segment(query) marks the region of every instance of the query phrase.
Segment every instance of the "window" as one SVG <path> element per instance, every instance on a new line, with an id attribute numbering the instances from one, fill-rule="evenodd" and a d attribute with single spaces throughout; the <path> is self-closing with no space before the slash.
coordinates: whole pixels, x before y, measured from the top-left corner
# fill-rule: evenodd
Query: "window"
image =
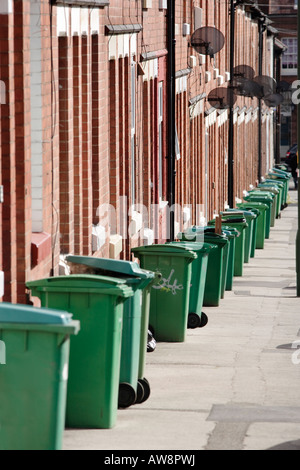
<path id="1" fill-rule="evenodd" d="M 284 53 L 282 59 L 282 75 L 297 75 L 298 57 L 298 39 L 296 38 L 283 38 L 282 41 L 287 47 L 287 49 Z"/>

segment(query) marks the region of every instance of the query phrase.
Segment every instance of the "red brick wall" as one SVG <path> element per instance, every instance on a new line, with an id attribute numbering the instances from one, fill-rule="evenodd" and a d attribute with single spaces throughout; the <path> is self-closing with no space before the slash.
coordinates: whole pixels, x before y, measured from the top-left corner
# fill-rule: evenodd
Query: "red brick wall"
<path id="1" fill-rule="evenodd" d="M 98 208 L 110 204 L 119 210 L 123 195 L 128 197 L 128 208 L 134 202 L 144 204 L 149 210 L 151 204 L 159 204 L 159 182 L 162 177 L 162 199 L 166 202 L 168 193 L 167 167 L 167 45 L 166 41 L 167 25 L 166 10 L 160 10 L 158 0 L 152 0 L 152 9 L 141 9 L 142 2 L 122 2 L 111 0 L 109 8 L 99 8 L 98 24 L 93 23 L 93 9 L 85 18 L 87 33 L 74 31 L 74 10 L 68 7 L 62 16 L 57 6 L 50 6 L 48 0 L 40 0 L 42 93 L 43 231 L 51 236 L 51 248 L 35 267 L 31 262 L 31 148 L 30 107 L 35 98 L 30 91 L 30 77 L 35 74 L 30 68 L 30 2 L 15 0 L 13 15 L 0 15 L 1 80 L 6 81 L 7 103 L 1 106 L 1 175 L 5 193 L 5 202 L 2 207 L 3 268 L 6 281 L 4 300 L 26 302 L 25 281 L 59 273 L 59 256 L 68 252 L 109 257 L 109 234 L 122 234 L 123 227 L 119 214 L 114 227 Z M 181 159 L 176 162 L 176 203 L 182 206 L 192 205 L 191 222 L 196 223 L 196 205 L 208 206 L 207 219 L 223 209 L 228 198 L 228 120 L 220 121 L 224 116 L 217 114 L 213 123 L 205 130 L 209 119 L 205 114 L 211 106 L 205 97 L 197 104 L 191 100 L 218 87 L 217 79 L 212 75 L 217 68 L 226 88 L 225 73 L 229 71 L 229 1 L 222 2 L 177 0 L 176 5 L 176 68 L 177 74 L 176 117 Z M 234 195 L 242 199 L 243 192 L 257 179 L 258 121 L 235 123 L 234 174 Z M 206 63 L 200 66 L 198 54 L 190 47 L 190 35 L 184 36 L 182 32 L 183 23 L 189 23 L 194 32 L 194 6 L 203 8 L 202 26 L 216 26 L 225 35 L 225 47 L 213 60 L 206 58 Z M 258 24 L 246 18 L 245 14 L 237 12 L 236 31 L 236 65 L 247 62 L 258 72 Z M 136 198 L 132 202 L 131 107 L 131 60 L 136 62 L 135 102 L 136 106 L 134 175 Z M 165 241 L 167 236 L 165 211 L 161 207 L 157 214 L 149 213 L 145 225 L 154 229 L 159 242 Z M 162 176 L 159 175 L 158 150 L 158 92 L 161 81 L 164 89 L 163 108 L 163 141 Z M 142 28 L 136 35 L 137 44 L 134 53 L 134 38 L 105 33 L 105 26 L 141 24 Z M 108 236 L 99 250 L 92 247 L 92 228 L 98 224 L 103 225 Z M 131 247 L 144 243 L 139 232 L 133 240 L 123 240 L 120 258 L 129 259 Z M 239 97 L 235 105 L 241 109 L 257 108 L 257 101 Z M 67 25 L 65 34 L 57 30 L 57 14 Z M 109 56 L 115 40 L 117 57 Z M 191 56 L 196 56 L 196 66 L 190 70 Z M 211 73 L 211 80 L 206 83 L 205 72 Z M 125 227 L 132 220 L 126 216 Z M 207 187 L 206 182 L 206 155 L 207 159 Z M 129 54 L 125 51 L 130 42 Z"/>

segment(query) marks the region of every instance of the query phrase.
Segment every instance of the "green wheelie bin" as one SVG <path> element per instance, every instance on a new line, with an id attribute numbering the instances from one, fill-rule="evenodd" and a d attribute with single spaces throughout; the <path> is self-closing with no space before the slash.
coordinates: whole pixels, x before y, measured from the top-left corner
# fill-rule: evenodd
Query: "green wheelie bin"
<path id="1" fill-rule="evenodd" d="M 234 270 L 235 253 L 236 247 L 236 240 L 240 235 L 240 233 L 236 228 L 228 226 L 224 225 L 226 226 L 222 226 L 222 232 L 226 235 L 229 240 L 230 244 L 229 247 L 228 264 L 226 281 L 225 288 L 226 291 L 232 291 L 233 288 Z"/>
<path id="2" fill-rule="evenodd" d="M 264 182 L 259 184 L 256 189 L 257 190 L 272 192 L 276 197 L 275 196 L 276 204 L 276 219 L 278 219 L 280 215 L 281 210 L 282 196 L 281 190 L 273 184 L 271 183 Z"/>
<path id="3" fill-rule="evenodd" d="M 266 231 L 267 215 L 269 210 L 269 206 L 260 202 L 256 202 L 251 200 L 246 202 L 237 204 L 238 209 L 239 208 L 253 211 L 258 209 L 259 213 L 257 220 L 256 241 L 255 245 L 252 246 L 252 256 L 255 257 L 255 249 L 264 249 L 265 240 L 266 236 Z"/>
<path id="4" fill-rule="evenodd" d="M 250 259 L 252 242 L 254 235 L 255 224 L 254 223 L 256 218 L 256 214 L 250 210 L 240 209 L 239 208 L 238 211 L 242 211 L 244 217 L 247 223 L 247 227 L 245 229 L 245 244 L 244 263 L 249 263 Z M 227 209 L 226 213 L 235 212 L 237 211 L 237 209 Z"/>
<path id="5" fill-rule="evenodd" d="M 264 179 L 264 183 L 273 185 L 274 186 L 280 190 L 281 196 L 281 205 L 280 209 L 283 210 L 286 206 L 286 196 L 287 198 L 286 189 L 286 185 L 284 181 L 276 179 Z"/>
<path id="6" fill-rule="evenodd" d="M 250 208 L 248 204 L 240 203 L 238 205 L 237 203 L 237 208 L 248 211 L 250 211 L 256 215 L 256 217 L 253 222 L 253 233 L 250 251 L 250 257 L 253 258 L 255 257 L 255 253 L 257 242 L 259 223 L 259 218 L 261 214 L 261 211 L 253 206 L 251 207 Z M 265 229 L 264 227 L 264 232 L 262 233 L 265 233 Z M 264 237 L 263 240 L 265 239 Z"/>
<path id="7" fill-rule="evenodd" d="M 279 192 L 277 188 L 268 186 L 269 187 L 263 187 L 259 186 L 255 188 L 255 192 L 259 192 L 260 190 L 263 194 L 267 193 L 271 193 L 273 196 L 273 206 L 271 224 L 271 228 L 275 226 L 276 217 L 277 219 L 279 214 L 279 209 L 278 205 L 279 201 Z"/>
<path id="8" fill-rule="evenodd" d="M 202 328 L 207 325 L 208 319 L 207 315 L 202 311 L 204 296 L 207 271 L 209 255 L 211 251 L 215 247 L 205 243 L 199 243 L 193 242 L 191 243 L 183 241 L 177 242 L 176 241 L 171 243 L 175 246 L 181 246 L 188 247 L 197 254 L 197 258 L 192 263 L 192 275 L 191 280 L 190 295 L 188 319 L 188 328 L 193 329 L 198 328 Z"/>
<path id="9" fill-rule="evenodd" d="M 256 192 L 249 192 L 249 194 L 245 196 L 244 195 L 244 199 L 248 204 L 254 202 L 260 202 L 267 205 L 268 209 L 266 213 L 265 239 L 269 239 L 270 238 L 270 234 L 272 217 L 272 209 L 274 205 L 273 204 L 274 199 L 272 194 L 270 193 L 267 194 L 263 192 L 258 191 Z"/>
<path id="10" fill-rule="evenodd" d="M 284 183 L 284 200 L 283 207 L 284 209 L 287 205 L 287 201 L 289 189 L 289 185 L 290 177 L 289 175 L 281 174 L 274 171 L 270 172 L 269 172 L 267 176 L 267 179 L 276 180 L 280 181 Z"/>
<path id="11" fill-rule="evenodd" d="M 236 228 L 222 225 L 222 234 L 226 236 L 229 242 L 228 251 L 227 272 L 225 281 L 222 285 L 222 289 L 221 298 L 223 299 L 225 295 L 225 291 L 231 291 L 233 286 L 234 270 L 235 255 L 236 245 L 236 238 L 240 236 L 240 232 Z M 215 226 L 215 221 L 213 220 L 209 222 L 211 227 Z"/>
<path id="12" fill-rule="evenodd" d="M 196 242 L 203 239 L 205 243 L 216 246 L 209 255 L 203 305 L 216 307 L 220 305 L 220 301 L 225 290 L 225 286 L 227 277 L 229 245 L 229 241 L 224 233 L 220 235 L 215 233 L 213 227 L 200 227 L 196 226 L 188 228 L 188 230 L 177 235 L 180 240 L 192 241 Z"/>
<path id="13" fill-rule="evenodd" d="M 184 342 L 186 338 L 188 319 L 188 313 L 190 294 L 190 287 L 192 268 L 191 262 L 197 258 L 197 254 L 188 247 L 180 246 L 175 246 L 172 244 L 159 244 L 136 247 L 132 249 L 133 255 L 140 260 L 140 264 L 142 268 L 155 272 L 161 273 L 162 277 L 160 281 L 152 286 L 150 304 L 150 317 L 149 322 L 157 342 Z"/>
<path id="14" fill-rule="evenodd" d="M 271 192 L 266 190 L 264 191 L 258 188 L 249 192 L 249 194 L 254 196 L 257 195 L 258 197 L 262 196 L 270 199 L 271 203 L 270 208 L 271 212 L 270 213 L 270 229 L 275 226 L 276 216 L 276 195 Z M 267 237 L 268 239 L 270 235 L 270 231 Z"/>
<path id="15" fill-rule="evenodd" d="M 33 297 L 39 297 L 43 306 L 71 311 L 76 319 L 80 320 L 81 326 L 81 334 L 71 339 L 70 348 L 70 361 L 69 380 L 67 397 L 66 426 L 70 428 L 89 428 L 108 429 L 114 427 L 117 415 L 120 372 L 121 344 L 123 316 L 123 305 L 125 300 L 133 295 L 133 290 L 123 280 L 106 276 L 77 274 L 66 276 L 53 277 L 26 283 Z"/>
<path id="16" fill-rule="evenodd" d="M 72 269 L 78 272 L 78 266 L 88 267 L 97 275 L 121 278 L 126 281 L 127 285 L 132 288 L 134 295 L 124 301 L 121 356 L 120 371 L 119 398 L 118 403 L 120 408 L 126 408 L 134 404 L 144 402 L 149 398 L 150 394 L 149 382 L 138 376 L 140 356 L 140 352 L 143 348 L 147 349 L 147 339 L 149 316 L 148 304 L 143 302 L 143 289 L 149 289 L 155 277 L 153 272 L 142 270 L 137 263 L 129 261 L 117 260 L 87 256 L 83 256 L 67 255 L 66 260 Z"/>
<path id="17" fill-rule="evenodd" d="M 66 312 L 49 309 L 43 309 L 25 305 L 15 305 L 8 303 L 0 303 L 0 310 L 0 450 L 61 450 L 65 425 L 66 400 L 69 362 L 70 336 L 78 334 L 80 327 L 79 321 L 72 321 L 72 315 Z"/>
<path id="18" fill-rule="evenodd" d="M 235 211 L 221 212 L 222 224 L 236 228 L 240 232 L 240 236 L 236 240 L 234 268 L 234 276 L 239 277 L 243 276 L 243 270 L 245 255 L 245 248 L 246 230 L 248 225 L 244 216 L 243 211 Z"/>

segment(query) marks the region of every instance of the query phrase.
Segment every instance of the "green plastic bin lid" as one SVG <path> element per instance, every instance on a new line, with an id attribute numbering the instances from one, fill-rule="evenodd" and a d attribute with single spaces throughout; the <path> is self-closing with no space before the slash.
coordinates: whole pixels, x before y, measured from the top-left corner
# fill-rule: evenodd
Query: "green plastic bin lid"
<path id="1" fill-rule="evenodd" d="M 245 229 L 248 225 L 243 213 L 242 211 L 241 215 L 238 215 L 234 213 L 232 215 L 229 213 L 222 215 L 222 226 L 225 224 L 235 224 L 238 226 L 245 227 Z M 214 221 L 210 221 L 209 224 L 213 224 L 216 222 Z"/>
<path id="2" fill-rule="evenodd" d="M 280 187 L 284 187 L 285 183 L 286 182 L 274 179 L 266 179 L 265 182 L 273 184 Z"/>
<path id="3" fill-rule="evenodd" d="M 231 233 L 236 237 L 240 236 L 240 231 L 235 227 L 230 226 L 222 225 L 222 230 L 227 231 Z"/>
<path id="4" fill-rule="evenodd" d="M 277 179 L 285 181 L 285 180 L 289 179 L 289 176 L 285 175 L 283 175 L 276 173 L 268 173 L 270 174 L 266 175 L 272 179 Z"/>
<path id="5" fill-rule="evenodd" d="M 200 235 L 204 237 L 204 242 L 207 243 L 215 245 L 225 245 L 228 243 L 228 239 L 226 235 L 223 233 L 224 234 L 219 234 L 212 232 L 205 232 L 205 228 L 212 228 L 210 227 L 203 227 L 193 226 L 195 227 L 191 227 L 186 231 L 177 235 L 179 239 L 180 235 L 183 239 L 188 237 L 187 241 L 191 241 L 193 240 L 189 240 L 194 236 L 197 240 L 197 235 Z"/>
<path id="6" fill-rule="evenodd" d="M 246 209 L 244 210 L 248 210 L 252 212 L 258 216 L 259 216 L 261 212 L 257 207 L 251 206 L 251 204 L 244 204 L 246 203 L 238 205 L 241 206 L 239 207 Z M 258 204 L 262 204 L 262 206 L 264 205 L 262 203 L 258 203 Z M 265 204 L 265 209 L 267 209 L 267 207 Z M 261 207 L 262 210 L 263 208 L 263 207 Z"/>
<path id="7" fill-rule="evenodd" d="M 26 286 L 33 291 L 36 290 L 46 292 L 54 291 L 65 292 L 80 292 L 85 293 L 90 292 L 106 294 L 126 298 L 133 296 L 134 293 L 131 287 L 127 286 L 125 280 L 118 278 L 98 275 L 80 274 L 71 274 L 73 275 L 52 277 L 26 283 Z"/>
<path id="8" fill-rule="evenodd" d="M 69 255 L 66 257 L 66 261 L 87 266 L 93 268 L 109 272 L 110 273 L 120 274 L 124 276 L 132 277 L 136 277 L 142 279 L 147 279 L 152 280 L 156 274 L 154 272 L 142 269 L 140 267 L 138 263 L 131 261 L 119 260 L 115 260 L 104 258 L 88 257 L 81 256 Z"/>
<path id="9" fill-rule="evenodd" d="M 175 246 L 169 242 L 165 244 L 149 245 L 137 247 L 130 250 L 135 254 L 158 254 L 163 255 L 163 254 L 180 256 L 192 259 L 197 259 L 197 254 L 188 247 L 180 246 Z"/>
<path id="10" fill-rule="evenodd" d="M 253 205 L 254 208 L 258 208 L 260 210 L 265 211 L 268 209 L 268 205 L 263 202 L 259 201 L 254 198 L 253 199 L 252 201 L 250 197 L 249 199 L 249 196 L 247 196 L 244 198 L 246 201 L 246 202 L 242 204 L 244 204 L 250 207 Z"/>
<path id="11" fill-rule="evenodd" d="M 256 215 L 252 212 L 249 210 L 244 209 L 240 209 L 240 211 L 236 210 L 228 211 L 220 214 L 224 214 L 226 217 L 229 214 L 231 218 L 231 214 L 239 214 L 245 217 L 252 218 L 256 218 Z"/>
<path id="12" fill-rule="evenodd" d="M 265 198 L 267 200 L 273 200 L 275 197 L 275 195 L 269 192 L 258 191 L 254 191 L 249 193 L 249 194 L 250 195 L 245 197 L 246 200 L 246 197 L 252 197 Z"/>
<path id="13" fill-rule="evenodd" d="M 67 325 L 71 323 L 72 319 L 72 314 L 68 313 L 68 312 L 45 308 L 39 308 L 25 305 L 17 304 L 12 304 L 3 302 L 0 306 L 0 323 L 9 323 L 28 324 L 51 325 Z"/>
<path id="14" fill-rule="evenodd" d="M 191 251 L 200 252 L 204 254 L 209 254 L 210 252 L 213 248 L 213 246 L 207 243 L 198 242 L 180 241 L 176 241 L 168 243 L 168 245 L 172 245 L 176 246 L 177 245 L 186 247 L 190 249 Z"/>

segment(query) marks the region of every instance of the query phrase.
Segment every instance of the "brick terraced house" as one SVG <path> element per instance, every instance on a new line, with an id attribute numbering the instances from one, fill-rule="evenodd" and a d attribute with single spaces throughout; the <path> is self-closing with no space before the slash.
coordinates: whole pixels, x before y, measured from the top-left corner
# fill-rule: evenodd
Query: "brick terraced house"
<path id="1" fill-rule="evenodd" d="M 163 242 L 168 239 L 169 179 L 169 112 L 168 91 L 171 84 L 169 65 L 169 18 L 170 0 L 1 0 L 0 11 L 0 158 L 3 198 L 0 207 L 0 269 L 4 275 L 3 301 L 25 303 L 29 300 L 25 285 L 26 281 L 66 273 L 64 257 L 68 253 L 125 259 L 130 259 L 130 249 L 141 244 Z M 231 82 L 230 0 L 175 0 L 176 74 L 173 78 L 176 88 L 176 205 L 175 227 L 178 232 L 187 224 L 198 223 L 198 217 L 209 220 L 228 204 L 229 132 L 230 109 L 215 109 L 208 99 L 213 90 L 228 87 Z M 255 99 L 239 96 L 233 106 L 233 198 L 243 199 L 243 192 L 256 183 L 260 170 L 263 175 L 274 161 L 276 111 Z M 267 17 L 253 1 L 234 3 L 235 17 L 234 66 L 247 65 L 257 74 L 275 76 L 274 53 L 276 34 Z M 216 28 L 224 37 L 224 46 L 218 53 L 211 55 L 200 54 L 192 45 L 192 33 L 203 27 Z"/>

